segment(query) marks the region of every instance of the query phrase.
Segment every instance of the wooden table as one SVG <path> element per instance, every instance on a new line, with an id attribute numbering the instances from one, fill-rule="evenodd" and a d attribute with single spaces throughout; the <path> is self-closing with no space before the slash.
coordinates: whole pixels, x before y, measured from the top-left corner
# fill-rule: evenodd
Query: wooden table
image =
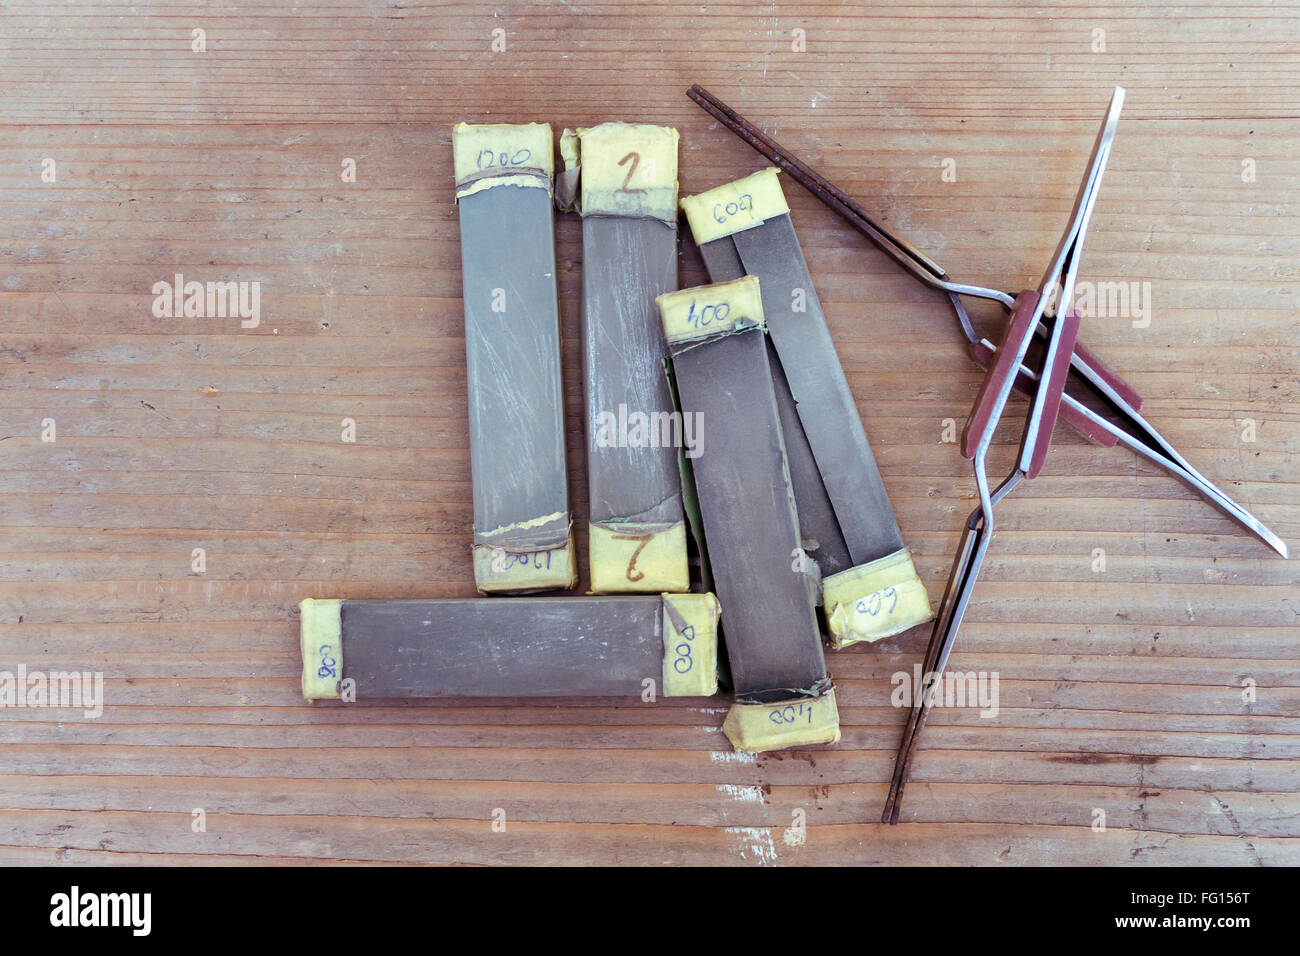
<path id="1" fill-rule="evenodd" d="M 1197 2 L 1174 9 L 921 3 L 877 12 L 835 4 L 315 4 L 64 6 L 19 0 L 0 10 L 0 269 L 3 501 L 0 668 L 103 671 L 107 704 L 99 720 L 64 710 L 0 708 L 0 863 L 377 861 L 409 863 L 1300 864 L 1300 598 L 1296 569 L 1132 453 L 1092 447 L 1062 427 L 1044 475 L 1008 499 L 952 668 L 1000 675 L 1000 714 L 940 709 L 929 723 L 900 827 L 876 824 L 905 712 L 890 705 L 891 677 L 920 661 L 927 630 L 832 655 L 845 730 L 838 747 L 749 757 L 733 754 L 719 730 L 727 701 L 306 707 L 298 694 L 297 603 L 305 597 L 392 598 L 471 596 L 471 514 L 457 221 L 452 200 L 450 125 L 459 120 L 587 125 L 617 118 L 679 127 L 682 190 L 693 193 L 759 168 L 759 159 L 683 97 L 698 81 L 759 122 L 959 277 L 1016 290 L 1038 277 L 1063 225 L 1111 86 L 1126 85 L 1129 98 L 1088 241 L 1081 280 L 1137 284 L 1142 308 L 1085 317 L 1082 336 L 1146 397 L 1148 417 L 1201 469 L 1293 544 L 1300 529 L 1297 360 L 1300 19 L 1280 8 Z M 904 533 L 937 601 L 974 488 L 954 442 L 980 377 L 945 306 L 791 183 L 793 217 Z M 574 509 L 585 528 L 578 350 L 580 223 L 567 215 L 558 226 Z M 155 318 L 153 286 L 180 273 L 189 280 L 260 282 L 260 325 L 245 330 L 237 317 Z M 991 472 L 1010 464 L 1020 404 L 1000 434 Z M 685 250 L 682 282 L 704 281 L 698 255 Z"/>

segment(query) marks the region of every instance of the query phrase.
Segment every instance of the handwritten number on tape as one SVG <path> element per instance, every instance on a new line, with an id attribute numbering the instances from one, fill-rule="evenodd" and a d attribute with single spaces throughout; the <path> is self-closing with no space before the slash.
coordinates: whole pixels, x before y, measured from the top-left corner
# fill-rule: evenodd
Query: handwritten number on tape
<path id="1" fill-rule="evenodd" d="M 898 592 L 893 586 L 877 591 L 858 601 L 856 605 L 856 611 L 860 614 L 876 617 L 881 614 L 883 609 L 886 616 L 893 614 L 898 602 Z M 887 611 L 885 608 L 886 602 L 888 602 Z"/>
<path id="2" fill-rule="evenodd" d="M 333 677 L 337 677 L 337 661 L 332 655 L 332 646 L 328 644 L 324 644 L 319 647 L 320 665 L 318 669 L 318 677 L 322 678 Z"/>
<path id="3" fill-rule="evenodd" d="M 713 218 L 718 224 L 723 224 L 740 212 L 752 210 L 753 206 L 752 194 L 743 194 L 738 200 L 715 204 L 713 211 Z"/>
<path id="4" fill-rule="evenodd" d="M 556 550 L 549 550 L 540 552 L 514 552 L 498 551 L 493 554 L 492 570 L 497 573 L 508 571 L 515 567 L 529 568 L 537 570 L 549 570 L 552 566 L 552 556 Z"/>
<path id="5" fill-rule="evenodd" d="M 638 541 L 637 545 L 630 557 L 625 574 L 626 578 L 629 582 L 636 582 L 641 580 L 647 575 L 636 566 L 636 561 L 651 539 L 653 535 L 641 535 L 639 536 L 625 536 L 624 540 Z"/>
<path id="6" fill-rule="evenodd" d="M 697 303 L 692 301 L 686 320 L 690 327 L 696 329 L 703 329 L 715 324 L 724 322 L 729 315 L 730 309 L 730 304 L 726 302 L 705 304 L 697 311 Z"/>
<path id="7" fill-rule="evenodd" d="M 688 625 L 679 632 L 682 642 L 677 644 L 674 649 L 675 657 L 673 665 L 675 671 L 680 674 L 689 673 L 693 667 L 692 647 L 691 643 L 695 637 L 695 630 L 693 625 Z"/>
<path id="8" fill-rule="evenodd" d="M 641 188 L 634 188 L 629 185 L 641 159 L 640 155 L 636 152 L 630 152 L 618 161 L 618 166 L 622 166 L 630 161 L 630 165 L 622 185 L 619 191 L 624 193 L 635 194 L 645 194 L 647 189 Z"/>
<path id="9" fill-rule="evenodd" d="M 531 157 L 531 149 L 524 147 L 511 152 L 507 151 L 498 152 L 490 149 L 483 149 L 478 152 L 476 159 L 478 170 L 497 167 L 516 167 L 524 165 Z"/>
<path id="10" fill-rule="evenodd" d="M 813 705 L 809 703 L 801 703 L 799 704 L 790 704 L 770 711 L 767 718 L 776 725 L 788 725 L 803 722 L 811 725 L 813 718 Z"/>

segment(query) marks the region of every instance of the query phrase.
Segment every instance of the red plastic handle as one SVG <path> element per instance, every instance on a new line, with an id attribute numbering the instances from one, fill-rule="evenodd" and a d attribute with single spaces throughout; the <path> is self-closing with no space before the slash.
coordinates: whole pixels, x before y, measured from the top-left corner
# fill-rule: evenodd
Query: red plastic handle
<path id="1" fill-rule="evenodd" d="M 1114 447 L 1118 442 L 1118 437 L 1083 414 L 1073 406 L 1063 402 L 1060 408 L 1059 417 L 1068 423 L 1090 441 L 1104 447 Z M 971 345 L 973 359 L 983 368 L 987 368 L 995 353 L 993 347 L 983 341 Z M 1015 389 L 1026 396 L 1032 396 L 1036 389 L 1035 382 L 1022 367 L 1016 376 Z"/>
<path id="2" fill-rule="evenodd" d="M 1137 392 L 1115 373 L 1094 353 L 1081 344 L 1077 342 L 1073 351 L 1091 367 L 1098 377 L 1105 382 L 1126 402 L 1136 411 L 1141 409 L 1143 400 Z"/>
<path id="3" fill-rule="evenodd" d="M 1026 478 L 1035 478 L 1041 470 L 1044 463 L 1060 408 L 1075 346 L 1080 323 L 1080 318 L 1076 312 L 1069 312 L 1063 320 L 1058 320 L 1056 332 L 1059 337 L 1056 355 L 1050 366 L 1044 369 L 1040 377 L 1040 395 L 1044 404 L 1036 432 L 1032 437 L 1033 447 L 1028 466 L 1025 470 Z"/>
<path id="4" fill-rule="evenodd" d="M 1018 370 L 1017 355 L 1007 347 L 1009 342 L 1022 342 L 1026 337 L 1040 298 L 1037 292 L 1025 291 L 1016 299 L 1010 319 L 1006 327 L 992 364 L 988 368 L 962 434 L 961 451 L 964 457 L 969 459 L 974 457 L 979 438 L 987 426 L 1002 385 Z"/>

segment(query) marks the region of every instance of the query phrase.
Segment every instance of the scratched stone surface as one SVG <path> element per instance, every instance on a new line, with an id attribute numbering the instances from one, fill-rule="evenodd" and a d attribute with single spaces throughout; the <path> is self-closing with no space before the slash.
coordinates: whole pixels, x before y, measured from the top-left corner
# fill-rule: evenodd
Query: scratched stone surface
<path id="1" fill-rule="evenodd" d="M 472 526 L 460 261 L 450 148 L 451 123 L 549 121 L 556 129 L 622 119 L 680 128 L 682 191 L 694 193 L 758 169 L 759 159 L 682 95 L 696 81 L 745 112 L 959 278 L 1016 291 L 1037 279 L 1056 243 L 1112 85 L 1129 95 L 1079 274 L 1098 301 L 1080 335 L 1145 397 L 1144 413 L 1191 461 L 1293 544 L 1299 535 L 1297 365 L 1300 18 L 1284 8 L 1198 1 L 1175 9 L 920 3 L 876 13 L 848 5 L 279 3 L 180 8 L 154 0 L 110 8 L 16 1 L 0 12 L 0 462 L 0 670 L 102 672 L 104 712 L 0 706 L 0 863 L 140 862 L 1226 864 L 1300 864 L 1300 595 L 1295 568 L 1130 451 L 1095 447 L 1061 427 L 1043 475 L 1009 497 L 951 667 L 999 675 L 998 714 L 940 708 L 928 724 L 899 827 L 877 822 L 905 712 L 891 705 L 892 675 L 911 672 L 929 638 L 924 629 L 829 656 L 845 729 L 839 746 L 744 758 L 719 733 L 726 701 L 307 707 L 298 693 L 297 602 L 306 597 L 369 599 L 470 596 Z M 791 214 L 906 542 L 937 601 L 975 486 L 955 439 L 980 381 L 950 311 L 790 182 Z M 568 421 L 580 422 L 581 224 L 566 214 L 557 224 Z M 246 283 L 245 310 L 167 309 L 177 274 L 184 283 Z M 586 529 L 583 436 L 571 427 L 567 443 L 575 525 Z M 1017 401 L 992 453 L 993 471 L 1011 466 L 1023 404 Z M 698 254 L 684 250 L 682 282 L 704 281 Z M 986 333 L 1001 316 L 973 308 Z"/>

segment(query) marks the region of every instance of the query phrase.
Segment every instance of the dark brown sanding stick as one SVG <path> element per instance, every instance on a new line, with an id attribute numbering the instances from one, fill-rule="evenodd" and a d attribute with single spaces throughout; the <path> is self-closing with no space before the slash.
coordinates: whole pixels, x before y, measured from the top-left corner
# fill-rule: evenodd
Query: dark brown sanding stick
<path id="1" fill-rule="evenodd" d="M 693 423 L 676 412 L 665 369 L 667 353 L 654 297 L 677 288 L 677 131 L 668 127 L 640 124 L 606 123 L 590 129 L 566 130 L 560 141 L 566 168 L 560 187 L 560 205 L 578 209 L 583 218 L 583 366 L 590 510 L 589 557 L 591 591 L 598 593 L 686 591 L 690 586 L 678 448 L 692 455 Z M 565 189 L 571 190 L 577 173 L 578 195 L 565 197 Z"/>
<path id="2" fill-rule="evenodd" d="M 758 279 L 748 278 L 661 295 L 658 300 L 672 361 L 681 411 L 703 419 L 705 439 L 692 465 L 715 589 L 727 620 L 724 635 L 737 699 L 722 728 L 738 751 L 753 752 L 839 740 L 839 726 L 833 691 L 827 674 L 814 603 L 815 582 L 806 571 L 769 364 Z"/>
<path id="3" fill-rule="evenodd" d="M 823 601 L 834 647 L 889 637 L 932 618 L 929 601 L 906 548 L 841 365 L 790 218 L 776 168 L 770 168 L 681 202 L 714 281 L 746 274 L 760 278 L 767 325 L 805 441 L 821 479 L 821 488 L 807 477 L 806 459 L 800 460 L 801 443 L 787 424 L 786 438 L 795 461 L 796 493 L 804 536 L 831 542 L 824 556 Z M 828 503 L 838 526 L 852 566 L 842 569 L 837 537 L 823 529 Z"/>
<path id="4" fill-rule="evenodd" d="M 567 482 L 552 195 L 553 149 L 551 128 L 546 125 L 461 125 L 454 127 L 453 145 L 461 240 L 469 402 L 470 446 L 474 507 L 473 564 L 477 588 L 483 592 L 521 592 L 572 587 L 576 582 Z"/>
<path id="5" fill-rule="evenodd" d="M 785 443 L 787 462 L 796 503 L 803 548 L 807 555 L 814 560 L 823 578 L 848 570 L 854 566 L 799 416 L 795 401 L 770 336 L 767 342 L 774 389 Z M 704 243 L 699 248 L 711 278 L 716 282 L 730 281 L 747 274 L 733 242 L 724 238 Z"/>
<path id="6" fill-rule="evenodd" d="M 453 697 L 645 696 L 708 696 L 716 693 L 718 604 L 711 593 L 595 597 L 525 597 L 490 599 L 373 601 L 305 600 L 301 605 L 302 688 L 305 698 L 356 701 Z"/>

